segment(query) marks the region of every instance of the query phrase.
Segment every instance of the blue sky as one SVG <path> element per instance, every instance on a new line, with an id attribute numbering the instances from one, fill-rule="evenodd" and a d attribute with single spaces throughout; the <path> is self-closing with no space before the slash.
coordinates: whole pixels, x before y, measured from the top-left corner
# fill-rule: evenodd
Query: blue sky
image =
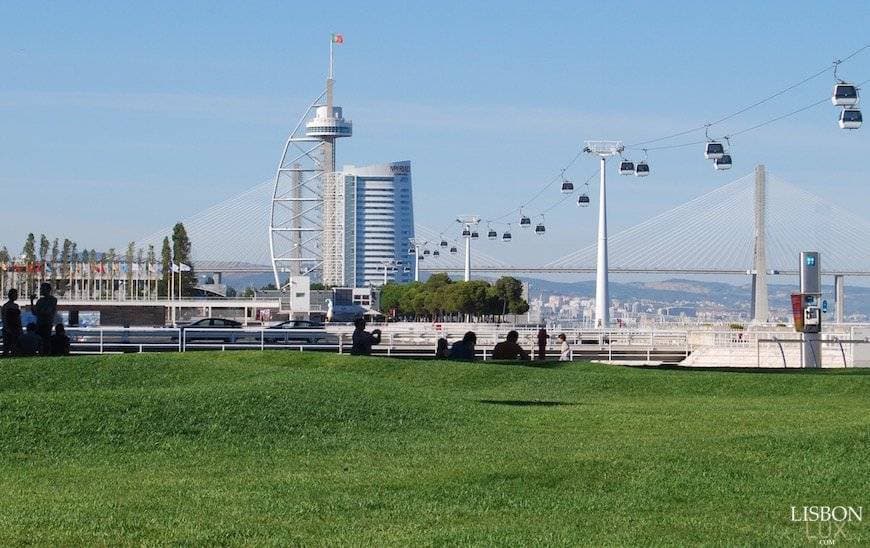
<path id="1" fill-rule="evenodd" d="M 271 178 L 287 132 L 324 83 L 330 31 L 343 32 L 346 42 L 337 52 L 336 100 L 354 122 L 354 137 L 339 144 L 339 164 L 412 160 L 417 221 L 438 229 L 459 213 L 474 212 L 491 219 L 525 200 L 568 161 L 586 138 L 616 138 L 631 142 L 689 128 L 734 111 L 811 74 L 834 59 L 869 43 L 863 24 L 870 19 L 870 3 L 838 1 L 836 11 L 819 2 L 620 2 L 368 2 L 367 3 L 9 2 L 0 3 L 0 202 L 0 242 L 17 248 L 27 231 L 71 237 L 92 248 L 117 247 Z M 828 103 L 732 141 L 735 168 L 729 173 L 715 173 L 696 147 L 649 153 L 654 174 L 643 181 L 612 176 L 609 196 L 611 231 L 627 227 L 749 172 L 758 161 L 767 164 L 772 173 L 870 218 L 867 184 L 868 128 L 850 133 L 836 128 L 836 110 Z M 547 261 L 594 242 L 594 207 L 582 211 L 568 202 L 549 212 L 547 243 L 486 249 L 513 262 Z M 830 73 L 723 125 L 719 134 L 736 131 L 829 95 L 834 74 Z M 857 81 L 870 79 L 870 49 L 843 66 L 840 75 Z M 595 161 L 584 157 L 568 174 L 577 182 L 595 171 Z M 560 199 L 555 188 L 527 209 L 532 215 Z"/>

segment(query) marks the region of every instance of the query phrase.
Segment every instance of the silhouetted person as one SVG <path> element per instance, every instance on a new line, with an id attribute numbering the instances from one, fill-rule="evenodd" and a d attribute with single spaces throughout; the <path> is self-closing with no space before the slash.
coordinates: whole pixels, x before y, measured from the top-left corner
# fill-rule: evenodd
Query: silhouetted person
<path id="1" fill-rule="evenodd" d="M 42 339 L 37 332 L 37 326 L 34 322 L 27 325 L 26 331 L 20 338 L 18 342 L 18 355 L 23 356 L 36 356 L 41 350 L 43 343 Z"/>
<path id="2" fill-rule="evenodd" d="M 550 336 L 545 328 L 541 328 L 537 334 L 538 350 L 538 360 L 546 360 L 546 355 L 547 343 Z"/>
<path id="3" fill-rule="evenodd" d="M 557 337 L 560 342 L 560 354 L 559 361 L 571 361 L 571 349 L 565 334 L 561 333 Z"/>
<path id="4" fill-rule="evenodd" d="M 371 355 L 373 346 L 381 343 L 381 330 L 375 329 L 370 333 L 365 331 L 366 323 L 365 318 L 359 318 L 354 321 L 355 329 L 352 335 L 352 342 L 351 355 Z"/>
<path id="5" fill-rule="evenodd" d="M 8 290 L 8 301 L 3 304 L 1 311 L 2 316 L 3 355 L 12 355 L 16 354 L 19 340 L 22 335 L 21 313 L 19 305 L 15 302 L 18 297 L 18 292 L 15 288 Z"/>
<path id="6" fill-rule="evenodd" d="M 472 331 L 467 331 L 462 340 L 455 342 L 452 346 L 449 355 L 450 360 L 473 361 L 475 357 L 476 334 Z"/>
<path id="7" fill-rule="evenodd" d="M 529 355 L 518 343 L 519 335 L 517 331 L 512 330 L 507 333 L 506 340 L 496 344 L 493 350 L 492 358 L 495 360 L 514 360 L 518 359 L 524 361 L 529 360 Z"/>
<path id="8" fill-rule="evenodd" d="M 51 334 L 57 310 L 57 299 L 51 295 L 52 291 L 51 284 L 43 282 L 40 286 L 40 297 L 34 305 L 31 296 L 31 310 L 36 317 L 37 334 L 43 339 L 44 345 L 44 353 L 48 355 Z"/>
<path id="9" fill-rule="evenodd" d="M 63 323 L 58 323 L 55 327 L 55 331 L 50 340 L 50 355 L 55 356 L 62 356 L 69 355 L 70 351 L 70 339 L 65 333 L 65 329 Z"/>
<path id="10" fill-rule="evenodd" d="M 437 340 L 435 355 L 435 359 L 447 359 L 449 355 L 448 340 L 442 337 Z"/>

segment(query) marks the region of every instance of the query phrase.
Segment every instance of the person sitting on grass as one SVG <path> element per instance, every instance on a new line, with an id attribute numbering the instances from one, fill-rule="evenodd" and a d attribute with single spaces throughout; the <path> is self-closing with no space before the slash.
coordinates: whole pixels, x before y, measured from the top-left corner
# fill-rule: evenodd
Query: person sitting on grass
<path id="1" fill-rule="evenodd" d="M 436 347 L 435 356 L 436 359 L 444 359 L 448 358 L 449 354 L 449 350 L 448 343 L 447 339 L 442 337 L 438 339 Z"/>
<path id="2" fill-rule="evenodd" d="M 65 329 L 63 323 L 58 323 L 55 328 L 55 333 L 51 336 L 49 345 L 50 349 L 50 354 L 53 356 L 62 356 L 69 355 L 70 351 L 70 339 L 65 333 Z"/>
<path id="3" fill-rule="evenodd" d="M 355 329 L 352 335 L 352 342 L 351 355 L 371 355 L 373 346 L 381 343 L 381 330 L 375 329 L 370 333 L 365 331 L 366 323 L 365 318 L 359 318 L 354 321 Z"/>
<path id="4" fill-rule="evenodd" d="M 473 361 L 475 357 L 476 334 L 472 331 L 467 331 L 462 340 L 455 342 L 450 350 L 449 359 L 461 361 Z"/>
<path id="5" fill-rule="evenodd" d="M 29 323 L 26 328 L 26 332 L 18 339 L 18 355 L 23 356 L 36 356 L 43 347 L 43 341 L 37 332 L 37 325 L 34 323 Z"/>
<path id="6" fill-rule="evenodd" d="M 507 333 L 506 340 L 496 344 L 493 350 L 492 359 L 497 360 L 518 360 L 527 361 L 530 359 L 529 355 L 518 343 L 519 335 L 517 331 L 512 330 Z"/>

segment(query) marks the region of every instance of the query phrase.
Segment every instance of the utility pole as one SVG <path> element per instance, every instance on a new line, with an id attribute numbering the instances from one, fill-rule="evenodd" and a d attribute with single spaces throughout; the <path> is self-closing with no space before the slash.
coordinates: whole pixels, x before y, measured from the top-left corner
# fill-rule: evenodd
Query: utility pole
<path id="1" fill-rule="evenodd" d="M 600 175 L 599 208 L 596 275 L 595 323 L 597 328 L 607 328 L 609 324 L 609 274 L 607 232 L 606 187 L 606 158 L 619 154 L 625 149 L 621 141 L 586 141 L 583 151 L 600 157 Z"/>
<path id="2" fill-rule="evenodd" d="M 464 281 L 468 282 L 471 278 L 471 240 L 476 239 L 477 231 L 477 227 L 482 220 L 474 215 L 465 215 L 457 218 L 457 222 L 463 226 L 462 236 L 465 240 Z"/>
<path id="3" fill-rule="evenodd" d="M 410 238 L 409 241 L 413 250 L 414 258 L 414 282 L 420 282 L 420 273 L 419 262 L 422 258 L 421 250 L 428 244 L 428 241 L 416 238 Z"/>

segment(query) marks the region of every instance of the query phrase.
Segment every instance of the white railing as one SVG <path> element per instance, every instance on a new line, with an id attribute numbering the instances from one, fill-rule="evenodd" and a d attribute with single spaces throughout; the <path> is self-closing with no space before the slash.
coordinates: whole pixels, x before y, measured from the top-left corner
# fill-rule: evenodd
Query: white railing
<path id="1" fill-rule="evenodd" d="M 351 345 L 351 329 L 345 326 L 338 329 L 275 329 L 264 327 L 232 328 L 198 328 L 188 327 L 136 328 L 102 327 L 68 328 L 72 352 L 93 354 L 135 352 L 259 349 L 282 349 L 300 351 L 324 351 L 342 353 L 349 352 Z M 651 360 L 657 353 L 666 352 L 675 357 L 688 355 L 690 350 L 685 332 L 642 332 L 638 331 L 580 330 L 565 333 L 572 348 L 572 357 L 583 355 L 607 359 L 622 359 Z M 382 343 L 372 348 L 375 355 L 422 357 L 433 357 L 439 338 L 445 334 L 441 331 L 420 332 L 406 329 L 396 329 L 383 333 Z M 476 356 L 489 361 L 494 345 L 504 339 L 510 328 L 484 330 L 477 336 Z M 525 329 L 519 341 L 533 359 L 538 358 L 537 330 Z M 558 341 L 553 337 L 547 347 L 546 359 L 555 359 L 559 357 Z M 466 331 L 462 330 L 454 336 L 450 333 L 450 344 L 460 339 Z"/>

